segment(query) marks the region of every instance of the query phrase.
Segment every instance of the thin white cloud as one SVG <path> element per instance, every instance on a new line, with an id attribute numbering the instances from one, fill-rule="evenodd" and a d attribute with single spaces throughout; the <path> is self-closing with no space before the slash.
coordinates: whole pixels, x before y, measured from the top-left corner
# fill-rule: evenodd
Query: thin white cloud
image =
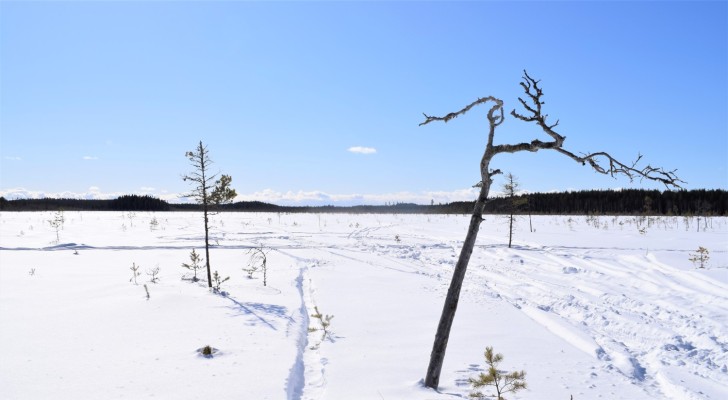
<path id="1" fill-rule="evenodd" d="M 30 190 L 23 188 L 0 189 L 0 196 L 9 200 L 20 199 L 66 198 L 67 199 L 107 200 L 115 199 L 124 195 L 150 195 L 171 203 L 189 203 L 193 201 L 179 193 L 169 193 L 165 190 L 160 190 L 158 193 L 140 190 L 129 192 L 104 192 L 97 186 L 91 186 L 84 192 L 73 192 L 69 191 L 57 192 L 50 192 Z"/>
<path id="2" fill-rule="evenodd" d="M 146 187 L 144 186 L 139 189 L 143 192 L 151 192 L 155 191 L 155 188 L 151 187 Z"/>
<path id="3" fill-rule="evenodd" d="M 49 192 L 28 190 L 24 188 L 15 188 L 3 190 L 0 190 L 0 196 L 10 200 L 15 199 L 31 199 L 54 198 L 80 199 L 97 200 L 102 200 L 113 199 L 128 193 L 116 192 L 101 192 L 99 187 L 92 186 L 85 192 L 80 193 L 67 191 L 59 192 Z"/>
<path id="4" fill-rule="evenodd" d="M 4 159 L 6 160 L 17 161 L 21 161 L 22 159 L 21 157 L 13 156 L 5 156 Z"/>
<path id="5" fill-rule="evenodd" d="M 355 146 L 353 147 L 348 148 L 349 152 L 361 154 L 373 154 L 377 152 L 378 151 L 374 148 L 370 147 Z"/>
<path id="6" fill-rule="evenodd" d="M 83 156 L 82 159 L 85 160 L 98 160 L 99 158 L 95 156 Z"/>

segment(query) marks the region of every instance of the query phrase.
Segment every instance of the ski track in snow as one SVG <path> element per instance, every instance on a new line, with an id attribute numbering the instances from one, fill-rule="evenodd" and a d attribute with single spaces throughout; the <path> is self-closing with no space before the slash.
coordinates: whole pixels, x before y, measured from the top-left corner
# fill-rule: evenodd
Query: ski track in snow
<path id="1" fill-rule="evenodd" d="M 305 272 L 308 267 L 304 265 L 299 265 L 299 274 L 296 280 L 296 287 L 300 296 L 301 304 L 299 311 L 300 322 L 298 326 L 297 349 L 296 359 L 290 370 L 286 385 L 287 400 L 300 400 L 306 383 L 305 376 L 305 368 L 304 357 L 308 344 L 308 337 L 309 315 L 305 300 L 304 289 Z"/>

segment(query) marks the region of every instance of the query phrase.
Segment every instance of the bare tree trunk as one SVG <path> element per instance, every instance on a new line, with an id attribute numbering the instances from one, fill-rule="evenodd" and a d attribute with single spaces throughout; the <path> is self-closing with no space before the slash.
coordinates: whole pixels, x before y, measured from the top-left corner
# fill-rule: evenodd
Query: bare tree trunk
<path id="1" fill-rule="evenodd" d="M 509 240 L 508 247 L 511 248 L 512 244 L 513 224 L 514 217 L 512 211 L 509 217 Z"/>
<path id="2" fill-rule="evenodd" d="M 212 288 L 212 282 L 210 262 L 209 251 L 209 236 L 208 213 L 208 208 L 206 203 L 204 203 L 203 206 L 204 219 L 205 241 L 205 255 L 206 267 L 207 273 L 208 287 Z"/>
<path id="3" fill-rule="evenodd" d="M 532 233 L 533 231 L 531 215 L 530 210 L 529 213 L 529 222 L 530 232 Z"/>
<path id="4" fill-rule="evenodd" d="M 480 194 L 476 202 L 464 243 L 454 270 L 450 286 L 448 290 L 435 338 L 425 379 L 425 386 L 433 388 L 438 388 L 440 375 L 451 329 L 458 304 L 460 293 L 469 261 L 474 248 L 482 219 L 482 214 L 489 190 L 490 183 L 486 181 L 481 188 Z"/>
<path id="5" fill-rule="evenodd" d="M 207 274 L 208 287 L 212 289 L 212 281 L 209 251 L 209 228 L 208 205 L 209 204 L 206 182 L 207 182 L 206 171 L 208 166 L 206 162 L 207 161 L 205 157 L 201 157 L 200 162 L 201 168 L 200 168 L 203 184 L 201 185 L 202 193 L 203 213 L 205 237 L 205 258 Z M 200 153 L 203 154 L 204 148 L 200 140 L 199 149 Z"/>

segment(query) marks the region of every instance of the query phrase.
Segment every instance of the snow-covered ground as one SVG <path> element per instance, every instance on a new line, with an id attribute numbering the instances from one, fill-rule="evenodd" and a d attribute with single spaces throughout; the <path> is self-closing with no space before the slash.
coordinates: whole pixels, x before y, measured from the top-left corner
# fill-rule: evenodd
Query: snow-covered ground
<path id="1" fill-rule="evenodd" d="M 503 217 L 487 216 L 467 274 L 444 365 L 439 393 L 421 386 L 446 290 L 470 216 L 424 215 L 253 214 L 227 213 L 213 216 L 212 267 L 231 279 L 221 286 L 227 296 L 209 292 L 204 282 L 192 282 L 182 265 L 193 248 L 204 254 L 200 213 L 141 213 L 67 212 L 58 240 L 49 222 L 56 213 L 1 213 L 0 223 L 0 399 L 440 399 L 467 398 L 471 390 L 467 380 L 484 369 L 483 350 L 490 345 L 505 356 L 501 368 L 526 371 L 529 389 L 505 396 L 509 399 L 728 399 L 728 218 L 712 218 L 699 220 L 680 217 L 659 218 L 535 216 L 531 233 L 527 216 L 519 220 L 513 248 L 507 248 L 507 225 Z M 247 278 L 248 248 L 261 245 L 269 249 L 267 287 L 259 273 Z M 689 259 L 701 245 L 711 252 L 707 268 L 699 270 Z M 313 315 L 315 306 L 323 315 L 334 315 L 326 336 Z M 213 358 L 204 358 L 197 351 L 207 344 L 217 349 Z M 130 282 L 132 263 L 141 266 L 138 286 Z M 151 284 L 146 272 L 159 266 L 161 281 Z"/>

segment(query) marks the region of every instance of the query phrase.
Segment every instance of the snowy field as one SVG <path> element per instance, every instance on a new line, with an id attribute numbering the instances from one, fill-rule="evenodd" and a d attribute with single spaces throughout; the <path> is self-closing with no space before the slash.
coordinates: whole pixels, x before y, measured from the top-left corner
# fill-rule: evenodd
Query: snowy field
<path id="1" fill-rule="evenodd" d="M 0 221 L 0 398 L 5 399 L 448 399 L 467 398 L 471 390 L 467 380 L 484 369 L 483 351 L 487 345 L 504 355 L 503 370 L 525 370 L 528 389 L 505 397 L 509 399 L 728 399 L 728 218 L 700 219 L 677 217 L 533 217 L 533 233 L 527 217 L 519 219 L 512 249 L 507 247 L 507 223 L 502 216 L 486 216 L 467 274 L 444 365 L 439 393 L 421 386 L 446 290 L 470 216 L 420 215 L 255 214 L 229 213 L 212 216 L 211 266 L 231 279 L 221 285 L 225 295 L 210 292 L 204 282 L 191 282 L 189 271 L 182 268 L 193 248 L 204 255 L 202 222 L 200 213 L 146 213 L 66 212 L 58 237 L 49 223 L 56 213 L 0 213 Z M 267 287 L 260 272 L 248 279 L 248 249 L 261 245 L 268 249 Z M 709 250 L 710 260 L 703 270 L 688 260 L 700 245 Z M 323 315 L 334 315 L 326 336 L 313 314 L 315 306 Z M 198 350 L 207 344 L 218 350 L 211 359 L 202 356 Z M 132 263 L 141 266 L 137 285 L 130 281 Z M 149 283 L 149 270 L 159 267 L 159 283 Z"/>

